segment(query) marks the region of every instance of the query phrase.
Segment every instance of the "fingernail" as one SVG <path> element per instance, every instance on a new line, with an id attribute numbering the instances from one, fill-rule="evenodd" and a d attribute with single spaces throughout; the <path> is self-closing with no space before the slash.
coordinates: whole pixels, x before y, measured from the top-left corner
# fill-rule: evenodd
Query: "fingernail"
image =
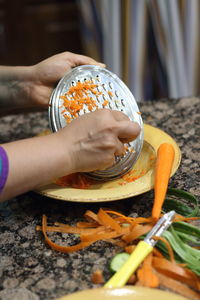
<path id="1" fill-rule="evenodd" d="M 133 125 L 134 123 L 134 127 L 138 127 L 138 130 L 141 131 L 141 127 L 137 122 L 133 121 L 131 121 Z"/>
<path id="2" fill-rule="evenodd" d="M 106 68 L 106 64 L 103 63 L 99 63 L 100 66 L 104 68 Z"/>

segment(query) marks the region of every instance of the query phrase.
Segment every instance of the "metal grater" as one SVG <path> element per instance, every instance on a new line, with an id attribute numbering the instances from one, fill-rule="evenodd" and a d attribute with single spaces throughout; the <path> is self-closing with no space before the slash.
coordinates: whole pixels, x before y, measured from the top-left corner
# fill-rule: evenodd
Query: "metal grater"
<path id="1" fill-rule="evenodd" d="M 51 95 L 49 106 L 49 121 L 51 130 L 54 132 L 66 126 L 71 118 L 76 118 L 79 116 L 99 108 L 107 108 L 113 110 L 119 110 L 126 114 L 131 120 L 136 122 L 140 125 L 141 129 L 140 135 L 133 141 L 127 144 L 125 154 L 115 159 L 115 164 L 105 170 L 99 170 L 87 173 L 86 174 L 91 177 L 98 180 L 112 180 L 118 178 L 130 170 L 135 163 L 139 156 L 143 145 L 143 122 L 136 102 L 132 94 L 126 85 L 113 73 L 104 68 L 92 65 L 83 65 L 73 69 L 61 79 Z M 89 89 L 87 96 L 94 100 L 96 107 L 89 107 L 85 103 L 75 116 L 71 114 L 69 109 L 65 109 L 63 105 L 64 102 L 63 97 L 68 97 L 68 100 L 73 101 L 73 93 L 69 94 L 70 91 L 80 83 L 81 86 L 88 82 L 94 86 L 91 92 Z"/>

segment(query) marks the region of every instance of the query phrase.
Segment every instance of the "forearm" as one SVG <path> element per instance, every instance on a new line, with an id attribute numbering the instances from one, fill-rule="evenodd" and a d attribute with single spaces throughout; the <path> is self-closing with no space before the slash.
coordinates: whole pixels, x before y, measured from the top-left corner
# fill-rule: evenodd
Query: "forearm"
<path id="1" fill-rule="evenodd" d="M 94 64 L 105 68 L 105 65 L 97 62 L 91 58 L 84 56 L 68 52 L 64 52 L 53 56 L 41 62 L 31 66 L 0 66 L 0 115 L 19 112 L 47 109 L 51 93 L 58 81 L 73 67 L 85 64 Z"/>
<path id="2" fill-rule="evenodd" d="M 52 135 L 32 138 L 2 145 L 7 154 L 9 162 L 9 171 L 6 184 L 0 196 L 0 201 L 8 200 L 12 197 L 36 188 L 37 187 L 50 182 L 54 179 L 67 173 L 67 174 L 71 172 L 70 165 L 70 161 L 68 158 L 68 153 L 61 143 L 60 139 L 57 138 L 57 134 L 50 134 Z"/>
<path id="3" fill-rule="evenodd" d="M 124 142 L 128 143 L 136 138 L 140 132 L 140 128 L 138 124 L 130 121 L 128 117 L 119 111 L 114 111 L 107 109 L 102 109 L 91 113 L 85 114 L 74 120 L 69 124 L 55 133 L 46 136 L 42 136 L 10 143 L 2 145 L 8 156 L 9 167 L 8 178 L 6 169 L 6 176 L 7 180 L 0 195 L 0 202 L 12 197 L 36 188 L 50 182 L 55 178 L 66 175 L 78 172 L 89 172 L 107 168 L 113 165 L 116 155 L 122 155 L 124 152 Z"/>
<path id="4" fill-rule="evenodd" d="M 14 67 L 0 66 L 0 115 L 4 115 L 10 113 L 17 112 L 27 108 L 30 104 L 28 100 L 28 95 L 30 94 L 31 84 L 31 75 L 32 67 L 17 67 L 19 66 Z"/>

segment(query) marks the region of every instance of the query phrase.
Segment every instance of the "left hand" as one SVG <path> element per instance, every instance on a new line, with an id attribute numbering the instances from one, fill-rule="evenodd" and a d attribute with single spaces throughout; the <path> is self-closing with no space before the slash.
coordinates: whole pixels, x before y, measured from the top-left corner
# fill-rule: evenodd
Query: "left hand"
<path id="1" fill-rule="evenodd" d="M 30 67 L 28 79 L 28 84 L 26 90 L 28 101 L 30 101 L 30 106 L 42 107 L 47 108 L 51 93 L 53 89 L 57 83 L 65 74 L 68 71 L 72 68 L 81 65 L 89 64 L 92 65 L 97 65 L 101 67 L 105 67 L 105 65 L 96 61 L 89 57 L 68 52 L 62 52 L 64 53 L 57 54 L 37 64 Z"/>

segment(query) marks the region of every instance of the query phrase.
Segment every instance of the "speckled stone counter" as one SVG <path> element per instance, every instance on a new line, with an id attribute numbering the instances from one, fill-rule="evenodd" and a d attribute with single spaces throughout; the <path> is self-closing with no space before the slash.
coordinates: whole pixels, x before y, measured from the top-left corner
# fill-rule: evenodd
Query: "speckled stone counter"
<path id="1" fill-rule="evenodd" d="M 73 292 L 98 286 L 91 283 L 91 274 L 96 269 L 102 269 L 105 279 L 109 278 L 110 274 L 107 267 L 109 259 L 121 249 L 104 242 L 98 242 L 83 250 L 69 255 L 53 251 L 44 242 L 43 235 L 35 230 L 36 225 L 41 223 L 41 214 L 46 214 L 50 221 L 57 221 L 73 223 L 80 219 L 87 208 L 96 211 L 101 207 L 102 203 L 87 204 L 66 202 L 52 199 L 39 195 L 33 192 L 29 192 L 0 205 L 0 299 L 7 300 L 18 300 L 54 299 Z M 170 186 L 185 189 L 200 197 L 200 99 L 195 98 L 176 100 L 166 100 L 142 103 L 139 104 L 144 122 L 162 129 L 175 139 L 182 151 L 182 162 L 177 172 L 170 181 Z M 48 128 L 48 120 L 46 112 L 9 116 L 0 119 L 0 143 L 33 136 Z M 128 199 L 106 203 L 106 207 L 113 209 L 119 209 L 127 215 L 133 215 L 148 216 L 151 212 L 153 193 L 149 192 L 142 195 Z M 65 241 L 73 243 L 73 238 L 63 234 L 58 234 L 56 241 L 61 243 Z"/>

